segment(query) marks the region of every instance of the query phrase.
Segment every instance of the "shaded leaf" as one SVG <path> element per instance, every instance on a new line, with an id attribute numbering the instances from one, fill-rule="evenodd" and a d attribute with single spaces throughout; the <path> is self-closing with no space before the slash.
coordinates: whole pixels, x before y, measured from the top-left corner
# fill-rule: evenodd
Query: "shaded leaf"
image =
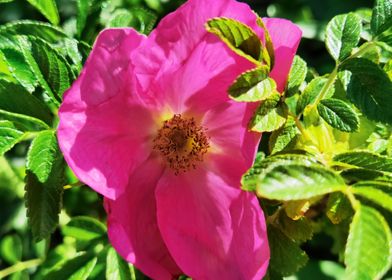
<path id="1" fill-rule="evenodd" d="M 299 114 L 303 112 L 306 106 L 313 104 L 317 99 L 317 98 L 326 84 L 327 83 L 327 79 L 323 77 L 317 77 L 311 81 L 306 87 L 303 92 L 299 97 L 298 101 L 297 102 L 296 113 Z M 333 87 L 330 87 L 327 92 L 325 96 L 327 98 L 333 95 L 334 89 Z"/>
<path id="2" fill-rule="evenodd" d="M 4 260 L 10 264 L 14 264 L 22 260 L 23 247 L 21 238 L 18 235 L 14 234 L 12 235 L 8 235 L 2 238 L 1 242 L 0 243 L 0 255 L 1 255 L 3 260 Z"/>
<path id="3" fill-rule="evenodd" d="M 290 70 L 288 78 L 287 89 L 286 88 L 287 94 L 288 96 L 295 94 L 298 90 L 301 85 L 305 80 L 307 72 L 307 65 L 305 61 L 300 57 L 297 54 L 294 58 L 293 63 Z"/>
<path id="4" fill-rule="evenodd" d="M 347 87 L 347 96 L 369 119 L 391 124 L 392 122 L 392 111 L 389 106 L 392 102 L 392 82 L 384 71 L 376 64 L 364 58 L 357 58 L 349 60 L 341 66 L 340 70 L 347 70 L 351 72 L 351 77 Z"/>
<path id="5" fill-rule="evenodd" d="M 282 232 L 288 237 L 292 240 L 296 242 L 303 242 L 308 240 L 312 238 L 313 234 L 313 229 L 310 220 L 309 220 L 305 217 L 303 217 L 297 220 L 294 220 L 288 217 L 284 212 L 285 211 L 280 211 L 279 220 L 279 225 Z"/>
<path id="6" fill-rule="evenodd" d="M 270 267 L 272 270 L 283 276 L 287 276 L 291 275 L 297 271 L 307 263 L 308 257 L 305 252 L 301 249 L 298 244 L 291 240 L 276 227 L 271 225 L 268 228 L 268 238 L 271 252 Z"/>
<path id="7" fill-rule="evenodd" d="M 0 80 L 0 112 L 4 112 L 5 115 L 9 112 L 20 115 L 24 115 L 32 117 L 36 119 L 36 123 L 41 124 L 42 127 L 46 127 L 52 123 L 52 118 L 51 114 L 49 110 L 44 104 L 44 103 L 34 96 L 28 93 L 24 87 L 2 80 Z M 38 120 L 42 120 L 41 122 Z"/>
<path id="8" fill-rule="evenodd" d="M 328 199 L 326 212 L 327 216 L 333 224 L 338 224 L 344 220 L 352 216 L 353 212 L 350 202 L 344 194 L 339 192 L 331 193 Z"/>

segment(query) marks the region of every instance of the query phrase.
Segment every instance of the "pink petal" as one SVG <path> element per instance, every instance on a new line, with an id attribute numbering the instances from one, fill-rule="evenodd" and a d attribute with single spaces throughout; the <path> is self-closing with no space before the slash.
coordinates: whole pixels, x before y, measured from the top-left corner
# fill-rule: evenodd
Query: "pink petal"
<path id="1" fill-rule="evenodd" d="M 163 172 L 163 167 L 152 158 L 151 158 L 133 172 L 135 173 L 130 179 L 130 183 L 125 193 L 113 201 L 109 199 L 105 199 L 105 208 L 108 214 L 108 233 L 111 244 L 123 258 L 132 263 L 144 273 L 154 279 L 170 279 L 181 274 L 181 271 L 173 260 L 164 243 L 161 236 L 157 225 L 156 208 L 156 203 L 154 193 L 157 183 Z"/>
<path id="2" fill-rule="evenodd" d="M 232 186 L 228 186 L 220 177 L 201 168 L 176 176 L 171 172 L 166 172 L 160 180 L 156 191 L 158 223 L 162 236 L 171 254 L 184 273 L 195 279 L 261 279 L 265 274 L 268 265 L 269 253 L 264 216 L 256 198 L 253 194 L 244 192 Z"/>
<path id="3" fill-rule="evenodd" d="M 208 111 L 205 115 L 202 122 L 202 126 L 206 128 L 208 136 L 210 137 L 211 149 L 206 159 L 209 169 L 215 172 L 221 176 L 230 176 L 230 184 L 238 184 L 242 176 L 252 165 L 256 154 L 261 134 L 252 132 L 247 129 L 248 125 L 253 113 L 258 104 L 240 103 L 233 101 L 228 101 Z"/>
<path id="4" fill-rule="evenodd" d="M 102 32 L 99 36 L 81 74 L 77 80 L 65 94 L 63 103 L 60 108 L 59 113 L 60 121 L 58 131 L 59 144 L 67 162 L 78 178 L 98 192 L 110 198 L 115 198 L 123 191 L 128 182 L 128 178 L 133 169 L 149 155 L 149 149 L 144 149 L 153 126 L 152 110 L 146 109 L 146 101 L 137 94 L 137 85 L 131 78 L 130 55 L 138 46 L 144 38 L 132 29 L 110 29 Z"/>
<path id="5" fill-rule="evenodd" d="M 279 90 L 281 93 L 284 89 L 290 69 L 302 35 L 302 32 L 298 26 L 294 24 L 290 21 L 285 19 L 273 18 L 263 18 L 263 22 L 264 22 L 270 34 L 273 44 L 275 52 L 275 64 L 273 69 L 271 73 L 271 77 L 276 81 Z"/>
<path id="6" fill-rule="evenodd" d="M 227 88 L 240 73 L 253 67 L 251 63 L 240 57 L 232 51 L 216 36 L 207 32 L 205 26 L 207 20 L 216 17 L 224 16 L 240 20 L 254 28 L 258 28 L 256 24 L 256 16 L 246 4 L 230 0 L 219 1 L 199 0 L 189 0 L 175 12 L 166 16 L 133 56 L 133 62 L 136 67 L 137 76 L 143 88 L 155 93 L 158 99 L 165 100 L 175 113 L 181 113 L 187 110 L 189 106 L 195 107 L 198 112 L 214 106 L 220 102 L 227 100 Z"/>

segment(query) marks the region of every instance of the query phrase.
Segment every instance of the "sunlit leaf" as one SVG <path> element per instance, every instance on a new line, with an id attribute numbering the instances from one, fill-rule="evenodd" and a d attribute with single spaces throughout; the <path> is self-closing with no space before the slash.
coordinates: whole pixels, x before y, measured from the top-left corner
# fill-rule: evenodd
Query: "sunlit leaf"
<path id="1" fill-rule="evenodd" d="M 1 156 L 6 152 L 9 150 L 23 138 L 24 133 L 16 128 L 12 122 L 0 120 L 0 156 Z"/>
<path id="2" fill-rule="evenodd" d="M 333 58 L 340 61 L 349 56 L 352 50 L 358 43 L 360 38 L 361 30 L 361 23 L 360 19 L 355 13 L 345 14 L 336 16 L 328 23 L 326 31 L 326 45 L 328 50 Z"/>
<path id="3" fill-rule="evenodd" d="M 391 27 L 392 27 L 392 1 L 390 0 L 376 0 L 375 3 L 375 7 L 374 5 L 371 21 L 371 28 L 373 35 L 377 36 L 378 35 L 386 30 Z"/>
<path id="4" fill-rule="evenodd" d="M 275 167 L 268 171 L 262 179 L 257 183 L 257 193 L 260 197 L 264 197 L 269 199 L 286 200 L 295 200 L 304 199 L 337 191 L 343 190 L 346 188 L 344 180 L 339 175 L 328 169 L 321 166 L 315 165 L 306 166 L 306 165 L 295 164 L 280 165 Z"/>
<path id="5" fill-rule="evenodd" d="M 106 279 L 130 280 L 132 279 L 130 269 L 127 262 L 122 259 L 112 247 L 108 251 L 106 262 Z"/>
<path id="6" fill-rule="evenodd" d="M 261 101 L 266 99 L 276 92 L 276 84 L 274 80 L 268 77 L 269 73 L 267 67 L 263 66 L 245 72 L 240 75 L 229 88 L 228 91 L 231 98 L 237 101 L 242 102 L 250 102 Z"/>
<path id="7" fill-rule="evenodd" d="M 365 280 L 381 279 L 382 275 L 390 268 L 392 257 L 392 237 L 390 229 L 384 218 L 379 212 L 372 208 L 359 204 L 351 224 L 345 252 L 345 262 L 347 266 L 345 279 L 354 280 L 360 279 Z"/>
<path id="8" fill-rule="evenodd" d="M 57 6 L 55 0 L 27 0 L 27 1 L 41 12 L 52 24 L 57 25 L 58 25 L 60 20 L 59 18 L 59 14 L 57 8 Z"/>
<path id="9" fill-rule="evenodd" d="M 69 223 L 62 227 L 62 232 L 64 235 L 73 237 L 79 240 L 91 240 L 96 238 L 101 237 L 106 234 L 106 227 L 102 223 L 95 219 L 90 217 L 85 216 L 73 217 Z"/>
<path id="10" fill-rule="evenodd" d="M 259 132 L 270 132 L 278 129 L 282 127 L 285 123 L 287 119 L 288 113 L 288 109 L 286 104 L 280 102 L 280 97 L 279 93 L 274 93 L 260 104 L 250 123 L 249 127 L 252 131 Z"/>
<path id="11" fill-rule="evenodd" d="M 357 130 L 359 126 L 359 118 L 356 113 L 351 107 L 350 105 L 343 101 L 338 99 L 332 98 L 321 100 L 317 107 L 318 111 L 320 115 L 327 123 L 333 127 L 345 132 L 353 132 Z"/>
<path id="12" fill-rule="evenodd" d="M 222 17 L 220 18 L 213 18 L 207 22 L 207 31 L 215 34 L 222 40 L 234 51 L 238 54 L 244 57 L 257 64 L 261 61 L 262 57 L 262 51 L 263 47 L 261 42 L 259 38 L 255 32 L 248 26 L 236 20 Z"/>
<path id="13" fill-rule="evenodd" d="M 392 159 L 388 157 L 379 155 L 372 153 L 364 151 L 351 151 L 353 152 L 348 152 L 336 155 L 334 158 L 335 161 L 341 162 L 355 167 L 355 166 L 359 167 L 373 170 L 377 171 L 392 172 Z"/>
<path id="14" fill-rule="evenodd" d="M 36 137 L 32 143 L 27 156 L 26 187 L 26 195 L 25 195 L 27 210 L 27 215 L 29 219 L 29 223 L 36 241 L 46 238 L 53 232 L 58 223 L 58 216 L 60 212 L 63 188 L 65 183 L 64 174 L 64 164 L 62 156 L 58 146 L 56 137 L 54 131 L 43 131 Z"/>

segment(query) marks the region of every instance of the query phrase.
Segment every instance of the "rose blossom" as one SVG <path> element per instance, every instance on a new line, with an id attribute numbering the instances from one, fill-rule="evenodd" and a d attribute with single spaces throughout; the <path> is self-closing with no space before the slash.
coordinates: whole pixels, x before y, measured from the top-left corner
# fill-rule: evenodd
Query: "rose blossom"
<path id="1" fill-rule="evenodd" d="M 129 28 L 107 29 L 99 35 L 81 74 L 66 93 L 59 112 L 60 120 L 58 135 L 60 146 L 68 163 L 79 179 L 105 197 L 105 208 L 108 214 L 108 232 L 111 243 L 120 255 L 154 279 L 170 279 L 183 273 L 197 279 L 261 279 L 265 274 L 269 259 L 269 250 L 264 216 L 255 194 L 240 190 L 240 177 L 252 166 L 261 135 L 248 131 L 247 125 L 257 104 L 237 103 L 228 98 L 227 89 L 239 74 L 254 67 L 250 62 L 234 53 L 216 36 L 206 31 L 205 24 L 208 19 L 222 16 L 238 20 L 254 29 L 262 39 L 264 31 L 256 25 L 256 16 L 247 5 L 231 0 L 189 0 L 186 4 L 164 18 L 153 32 L 147 37 Z M 262 19 L 270 33 L 275 51 L 275 65 L 270 75 L 277 83 L 279 91 L 283 90 L 291 64 L 301 36 L 301 31 L 286 19 Z"/>

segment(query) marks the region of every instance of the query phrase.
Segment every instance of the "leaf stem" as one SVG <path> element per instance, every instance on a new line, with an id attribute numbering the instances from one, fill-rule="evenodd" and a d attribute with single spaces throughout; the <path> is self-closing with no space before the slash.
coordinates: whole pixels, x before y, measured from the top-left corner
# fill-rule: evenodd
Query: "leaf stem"
<path id="1" fill-rule="evenodd" d="M 329 89 L 334 83 L 337 76 L 338 71 L 338 67 L 337 65 L 328 77 L 328 79 L 326 83 L 323 87 L 320 93 L 315 101 L 311 106 L 310 104 L 311 109 L 315 108 L 322 99 L 324 99 Z"/>
<path id="2" fill-rule="evenodd" d="M 351 190 L 351 187 L 348 187 L 345 191 L 345 193 L 351 204 L 354 210 L 357 210 L 359 206 L 359 202 L 355 197 Z"/>
<path id="3" fill-rule="evenodd" d="M 29 268 L 36 267 L 42 263 L 42 260 L 40 259 L 32 259 L 27 261 L 21 262 L 19 262 L 7 268 L 0 271 L 0 279 L 4 278 L 9 275 L 14 273 L 22 271 Z"/>
<path id="4" fill-rule="evenodd" d="M 373 42 L 368 42 L 361 45 L 357 51 L 344 60 L 343 59 L 342 63 L 346 61 L 347 60 L 358 57 L 364 54 L 368 51 L 369 51 L 372 46 L 376 43 Z"/>
<path id="5" fill-rule="evenodd" d="M 86 185 L 82 182 L 79 181 L 71 184 L 69 184 L 64 186 L 63 189 L 70 189 L 74 187 L 80 187 L 84 185 Z"/>

